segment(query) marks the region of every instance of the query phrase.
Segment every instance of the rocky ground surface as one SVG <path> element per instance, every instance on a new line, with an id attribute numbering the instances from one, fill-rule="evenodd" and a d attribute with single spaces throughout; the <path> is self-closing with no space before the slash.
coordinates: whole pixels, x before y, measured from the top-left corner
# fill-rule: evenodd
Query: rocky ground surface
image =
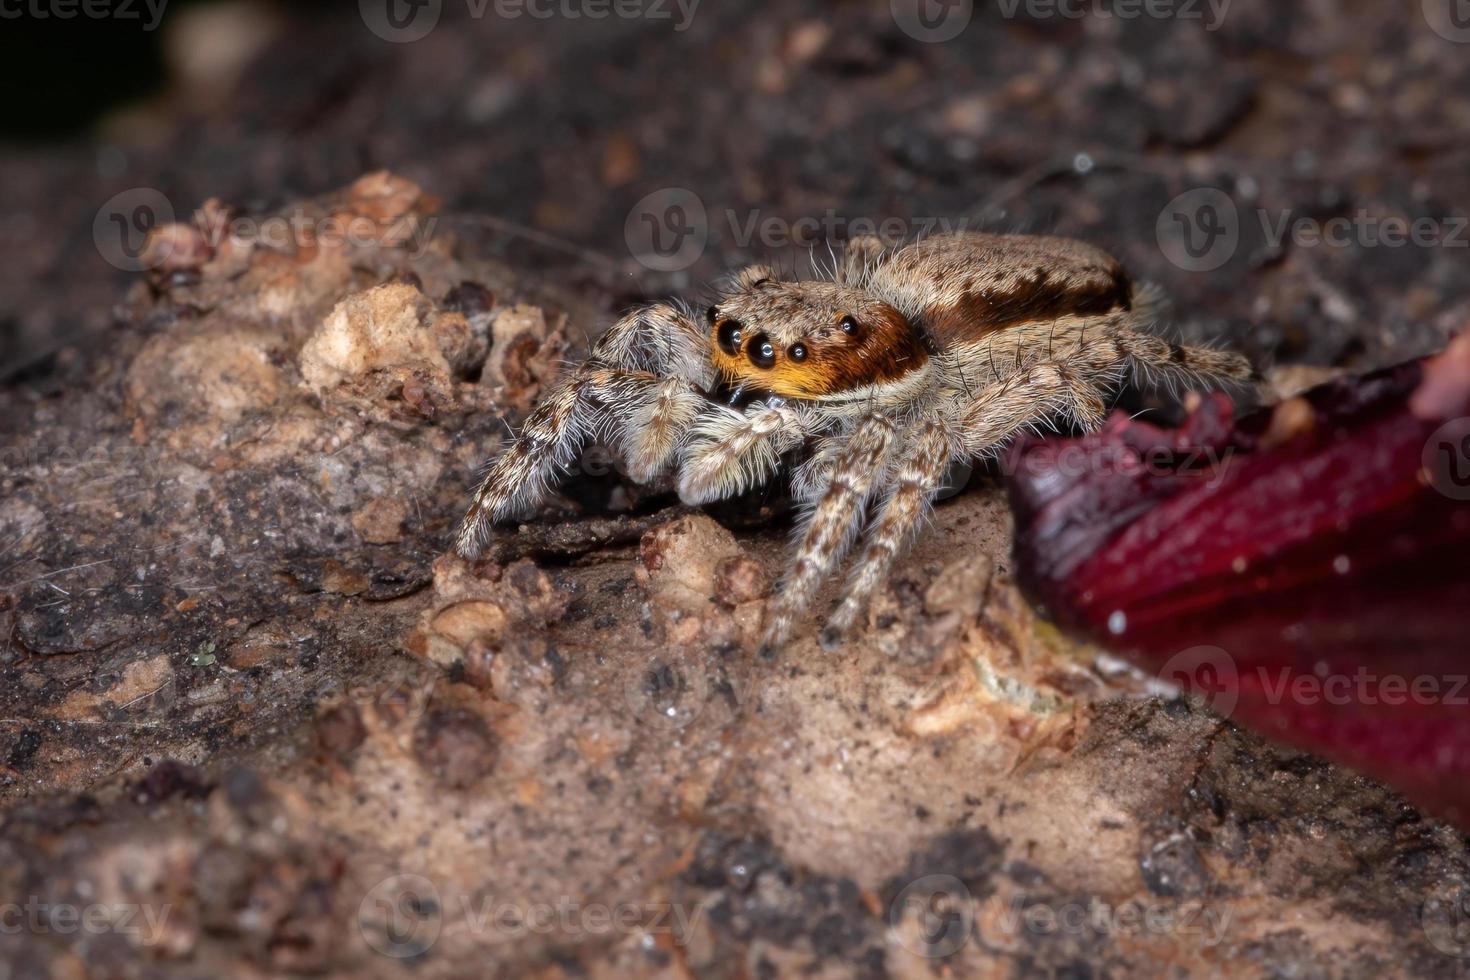
<path id="1" fill-rule="evenodd" d="M 945 504 L 851 645 L 827 655 L 807 631 L 774 663 L 751 653 L 761 605 L 783 563 L 790 525 L 776 496 L 698 512 L 624 484 L 596 451 L 543 521 L 510 530 L 473 566 L 445 552 L 471 476 L 559 365 L 633 296 L 679 289 L 761 248 L 732 236 L 726 214 L 963 215 L 1088 235 L 1170 287 L 1187 337 L 1222 335 L 1265 362 L 1358 368 L 1433 349 L 1466 320 L 1470 268 L 1453 248 L 1269 247 L 1255 215 L 1444 214 L 1465 197 L 1466 48 L 1369 3 L 1332 8 L 1241 3 L 1216 33 L 1185 23 L 979 22 L 951 45 L 921 44 L 895 28 L 886 5 L 786 3 L 756 14 L 712 6 L 677 43 L 658 44 L 658 24 L 563 25 L 554 44 L 536 22 L 448 25 L 409 46 L 302 24 L 254 63 L 230 103 L 153 107 L 132 120 L 125 163 L 91 148 L 8 158 L 9 240 L 26 246 L 4 265 L 17 372 L 0 400 L 0 976 L 728 976 L 1139 975 L 1446 976 L 1470 973 L 1458 899 L 1470 875 L 1464 839 L 1360 775 L 1262 742 L 1042 622 L 1011 583 L 1009 516 L 998 480 L 983 473 Z M 1223 185 L 1246 216 L 1230 259 L 1207 275 L 1179 268 L 1155 222 L 1175 194 Z M 650 270 L 624 226 L 647 193 L 693 187 L 708 216 L 708 246 L 686 270 Z M 152 236 L 142 275 L 109 276 L 91 219 L 112 193 L 165 186 L 184 224 Z M 281 213 L 359 231 L 348 240 L 296 234 L 288 247 L 209 233 L 233 216 Z M 689 87 L 698 112 L 668 100 L 669 77 L 721 81 Z M 538 229 L 536 242 L 474 217 L 488 214 Z M 595 47 L 591 86 L 565 82 Z"/>

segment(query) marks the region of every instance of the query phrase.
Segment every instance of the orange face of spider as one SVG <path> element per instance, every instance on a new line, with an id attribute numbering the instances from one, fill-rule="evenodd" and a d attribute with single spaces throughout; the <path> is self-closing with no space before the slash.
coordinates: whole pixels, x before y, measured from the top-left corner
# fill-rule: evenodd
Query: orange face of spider
<path id="1" fill-rule="evenodd" d="M 763 391 L 796 399 L 820 399 L 899 380 L 927 362 L 928 353 L 918 332 L 899 311 L 858 291 L 829 283 L 788 283 L 758 278 L 709 310 L 715 365 L 724 381 L 733 387 Z"/>

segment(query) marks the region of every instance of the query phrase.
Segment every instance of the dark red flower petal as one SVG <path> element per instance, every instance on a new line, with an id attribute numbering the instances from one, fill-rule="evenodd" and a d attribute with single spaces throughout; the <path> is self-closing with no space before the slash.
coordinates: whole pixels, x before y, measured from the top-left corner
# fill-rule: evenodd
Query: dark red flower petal
<path id="1" fill-rule="evenodd" d="M 1177 432 L 1117 417 L 1101 433 L 1076 440 L 1031 441 L 1017 447 L 1010 458 L 1018 567 L 1023 586 L 1063 626 L 1129 656 L 1145 667 L 1210 695 L 1215 708 L 1264 733 L 1368 772 L 1461 825 L 1470 827 L 1470 336 L 1463 336 L 1441 356 L 1326 385 L 1234 424 L 1224 396 L 1206 401 Z"/>

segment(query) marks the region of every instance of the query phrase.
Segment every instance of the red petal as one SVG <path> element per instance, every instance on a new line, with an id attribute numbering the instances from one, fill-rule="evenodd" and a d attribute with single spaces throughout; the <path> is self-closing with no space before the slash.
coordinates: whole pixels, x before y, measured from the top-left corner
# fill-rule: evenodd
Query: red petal
<path id="1" fill-rule="evenodd" d="M 1012 500 L 1017 517 L 1017 561 L 1024 587 L 1063 625 L 1189 687 L 1209 687 L 1214 707 L 1265 733 L 1371 773 L 1427 806 L 1470 827 L 1470 338 L 1467 334 L 1439 357 L 1332 384 L 1232 425 L 1228 400 L 1216 395 L 1175 432 L 1120 418 L 1085 439 L 1025 443 L 1013 452 Z"/>

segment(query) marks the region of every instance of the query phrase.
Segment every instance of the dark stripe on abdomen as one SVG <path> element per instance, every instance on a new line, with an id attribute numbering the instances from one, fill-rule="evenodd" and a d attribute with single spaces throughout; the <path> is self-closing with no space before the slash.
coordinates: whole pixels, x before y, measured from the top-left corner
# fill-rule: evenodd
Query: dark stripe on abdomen
<path id="1" fill-rule="evenodd" d="M 1067 316 L 1098 316 L 1113 312 L 1130 310 L 1132 306 L 1132 282 L 1126 272 L 1118 267 L 1103 273 L 1104 277 L 1085 282 L 1068 284 L 1039 267 L 1015 288 L 1005 292 L 974 290 L 964 293 L 956 306 L 926 312 L 926 325 L 941 345 L 972 339 L 1024 323 L 1052 320 Z"/>

